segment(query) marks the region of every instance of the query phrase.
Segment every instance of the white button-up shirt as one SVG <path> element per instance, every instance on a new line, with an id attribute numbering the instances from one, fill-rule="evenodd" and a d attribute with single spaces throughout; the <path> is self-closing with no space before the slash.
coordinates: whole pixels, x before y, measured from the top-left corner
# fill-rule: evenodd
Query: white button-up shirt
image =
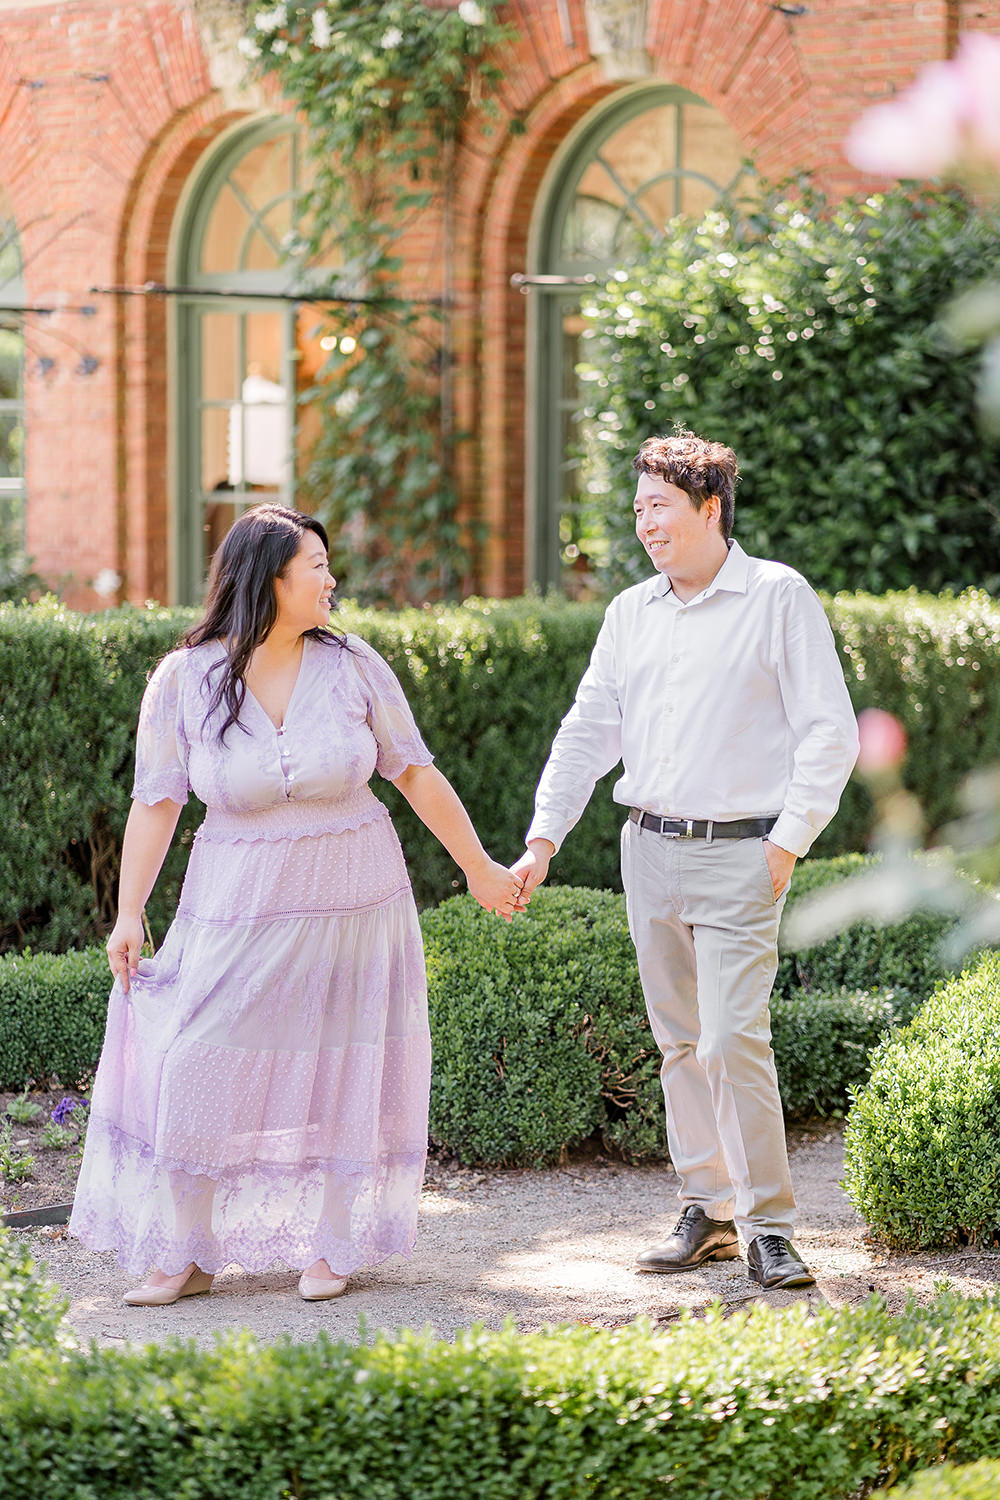
<path id="1" fill-rule="evenodd" d="M 676 597 L 666 576 L 658 574 L 612 600 L 573 705 L 558 731 L 536 792 L 535 815 L 526 839 L 545 838 L 558 847 L 581 816 L 597 780 L 621 760 L 625 772 L 612 791 L 616 801 L 666 817 L 723 820 L 778 816 L 770 840 L 789 852 L 802 856 L 832 817 L 858 754 L 857 725 L 829 624 L 817 595 L 797 572 L 779 563 L 751 558 L 733 541 L 727 558 L 709 586 L 685 604 Z"/>

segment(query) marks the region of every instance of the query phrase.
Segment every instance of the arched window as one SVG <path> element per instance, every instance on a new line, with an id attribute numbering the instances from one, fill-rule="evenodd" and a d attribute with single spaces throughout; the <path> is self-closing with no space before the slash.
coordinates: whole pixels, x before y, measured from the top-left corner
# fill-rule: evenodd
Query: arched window
<path id="1" fill-rule="evenodd" d="M 696 96 L 674 86 L 642 86 L 601 109 L 584 124 L 554 163 L 535 227 L 532 273 L 555 277 L 606 276 L 611 269 L 633 260 L 639 243 L 657 234 L 676 213 L 700 215 L 737 182 L 744 170 L 746 150 L 723 116 Z M 583 324 L 579 287 L 539 285 L 534 293 L 535 336 L 534 469 L 529 487 L 533 497 L 533 536 L 529 539 L 535 583 L 574 592 L 588 570 L 588 556 L 601 550 L 600 519 L 588 504 L 586 475 L 580 468 L 576 423 L 582 397 L 575 373 Z"/>
<path id="2" fill-rule="evenodd" d="M 191 192 L 180 228 L 173 272 L 183 294 L 178 297 L 177 424 L 177 596 L 184 603 L 199 599 L 210 557 L 239 513 L 267 499 L 294 504 L 296 481 L 297 394 L 310 382 L 321 361 L 317 308 L 295 297 L 327 280 L 338 265 L 336 249 L 322 257 L 323 269 L 303 263 L 294 253 L 302 240 L 303 197 L 308 187 L 308 167 L 299 133 L 290 121 L 270 120 L 239 129 L 216 148 Z"/>
<path id="3" fill-rule="evenodd" d="M 0 192 L 0 586 L 4 574 L 23 563 L 25 486 L 24 481 L 24 356 L 23 309 L 25 300 L 19 242 L 14 221 Z"/>

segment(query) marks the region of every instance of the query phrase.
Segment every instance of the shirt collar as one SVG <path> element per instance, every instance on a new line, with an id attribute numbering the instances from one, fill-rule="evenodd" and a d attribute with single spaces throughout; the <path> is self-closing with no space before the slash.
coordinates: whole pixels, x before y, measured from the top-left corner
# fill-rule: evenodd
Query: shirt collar
<path id="1" fill-rule="evenodd" d="M 695 598 L 705 600 L 717 591 L 727 591 L 737 593 L 747 593 L 748 584 L 749 558 L 736 539 L 731 539 L 728 544 L 729 549 L 725 560 L 710 584 Z M 665 597 L 673 593 L 668 575 L 661 574 L 654 580 L 650 598 Z"/>

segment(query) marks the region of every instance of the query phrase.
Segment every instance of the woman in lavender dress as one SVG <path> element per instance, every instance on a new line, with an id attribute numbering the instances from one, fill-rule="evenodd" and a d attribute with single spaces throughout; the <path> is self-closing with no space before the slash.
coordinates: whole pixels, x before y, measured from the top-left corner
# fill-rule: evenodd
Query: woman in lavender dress
<path id="1" fill-rule="evenodd" d="M 298 1289 L 309 1300 L 339 1295 L 357 1268 L 412 1249 L 426 1149 L 430 1054 L 421 935 L 401 851 L 386 810 L 367 785 L 374 769 L 395 784 L 464 871 L 475 899 L 508 918 L 519 905 L 519 880 L 487 856 L 456 793 L 431 762 L 398 682 L 378 654 L 356 637 L 340 638 L 328 630 L 334 581 L 328 570 L 326 532 L 312 517 L 264 504 L 238 519 L 215 557 L 204 617 L 157 667 L 145 692 L 138 731 L 136 780 L 123 849 L 117 922 L 107 944 L 114 988 L 70 1230 L 92 1249 L 111 1249 L 133 1274 L 158 1267 L 125 1301 L 156 1306 L 210 1288 L 212 1273 L 231 1261 L 258 1271 L 279 1260 L 303 1272 Z M 139 961 L 142 913 L 191 787 L 208 807 L 193 848 L 175 919 L 155 959 Z"/>

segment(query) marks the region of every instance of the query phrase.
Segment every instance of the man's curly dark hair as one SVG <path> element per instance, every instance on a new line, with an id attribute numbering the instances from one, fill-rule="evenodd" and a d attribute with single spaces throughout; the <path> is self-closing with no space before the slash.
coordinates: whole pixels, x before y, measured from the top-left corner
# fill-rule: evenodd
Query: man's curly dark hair
<path id="1" fill-rule="evenodd" d="M 720 503 L 720 529 L 726 541 L 730 538 L 734 516 L 734 491 L 738 476 L 737 460 L 733 451 L 725 445 L 700 438 L 690 431 L 680 431 L 672 435 L 652 437 L 643 442 L 633 461 L 633 469 L 640 473 L 655 474 L 685 492 L 696 510 L 700 510 L 710 495 L 716 495 Z"/>

